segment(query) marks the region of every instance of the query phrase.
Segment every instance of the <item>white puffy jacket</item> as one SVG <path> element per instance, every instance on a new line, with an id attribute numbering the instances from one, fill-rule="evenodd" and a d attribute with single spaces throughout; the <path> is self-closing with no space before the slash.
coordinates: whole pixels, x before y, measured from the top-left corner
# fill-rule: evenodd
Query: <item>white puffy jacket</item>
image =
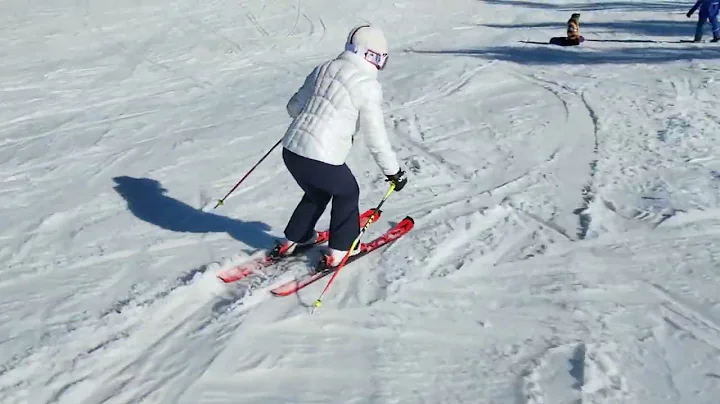
<path id="1" fill-rule="evenodd" d="M 286 132 L 282 143 L 285 148 L 301 156 L 333 165 L 343 165 L 350 151 L 356 131 L 365 133 L 365 141 L 373 157 L 385 175 L 392 175 L 397 173 L 399 169 L 398 161 L 389 141 L 384 122 L 382 107 L 383 94 L 381 86 L 377 79 L 378 70 L 359 55 L 345 50 L 335 59 L 319 65 L 308 75 L 300 89 L 292 96 L 287 105 L 288 114 L 294 119 Z"/>

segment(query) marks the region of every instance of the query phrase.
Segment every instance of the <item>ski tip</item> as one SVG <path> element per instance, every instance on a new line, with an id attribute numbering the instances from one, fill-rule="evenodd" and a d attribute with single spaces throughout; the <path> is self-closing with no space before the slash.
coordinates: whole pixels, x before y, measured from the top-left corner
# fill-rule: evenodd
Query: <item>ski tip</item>
<path id="1" fill-rule="evenodd" d="M 404 220 L 407 220 L 414 224 L 415 223 L 413 218 L 410 216 L 406 216 Z"/>

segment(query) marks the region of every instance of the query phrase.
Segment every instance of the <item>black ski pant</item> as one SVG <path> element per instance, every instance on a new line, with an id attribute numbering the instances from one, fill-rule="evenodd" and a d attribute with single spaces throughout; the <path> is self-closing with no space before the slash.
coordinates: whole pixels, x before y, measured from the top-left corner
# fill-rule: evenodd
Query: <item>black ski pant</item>
<path id="1" fill-rule="evenodd" d="M 324 212 L 328 204 L 332 200 L 330 223 L 329 229 L 330 235 L 329 246 L 337 250 L 348 251 L 359 234 L 360 229 L 359 220 L 359 186 L 349 167 L 345 164 L 337 166 L 306 158 L 283 148 L 283 160 L 290 173 L 305 193 L 293 213 L 285 229 L 285 235 L 288 240 L 295 242 L 303 242 L 312 237 L 315 225 Z"/>

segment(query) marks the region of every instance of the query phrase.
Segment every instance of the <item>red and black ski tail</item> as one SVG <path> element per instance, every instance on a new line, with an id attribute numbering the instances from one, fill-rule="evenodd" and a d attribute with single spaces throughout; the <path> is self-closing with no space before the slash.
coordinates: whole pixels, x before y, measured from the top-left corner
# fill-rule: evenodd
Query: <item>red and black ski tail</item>
<path id="1" fill-rule="evenodd" d="M 273 250 L 269 250 L 259 257 L 230 268 L 222 270 L 217 273 L 217 277 L 225 283 L 229 283 L 236 282 L 244 278 L 286 259 L 296 257 L 305 252 L 328 241 L 328 231 L 318 231 L 318 237 L 315 243 L 311 244 L 299 245 L 295 248 L 291 254 L 285 255 L 281 255 L 278 253 L 280 246 L 276 246 Z"/>
<path id="2" fill-rule="evenodd" d="M 393 227 L 375 239 L 366 243 L 361 243 L 360 252 L 348 258 L 345 265 L 349 264 L 354 261 L 368 254 L 396 241 L 410 231 L 414 226 L 414 220 L 409 216 L 407 216 Z M 276 296 L 285 296 L 293 294 L 305 287 L 335 272 L 336 268 L 325 268 L 319 267 L 313 272 L 305 275 L 298 279 L 294 279 L 271 290 L 271 293 Z"/>
<path id="3" fill-rule="evenodd" d="M 317 231 L 318 237 L 314 244 L 298 245 L 294 250 L 292 254 L 286 255 L 281 254 L 277 245 L 272 249 L 266 251 L 259 257 L 230 268 L 224 269 L 217 273 L 217 277 L 225 283 L 230 283 L 235 282 L 273 265 L 285 259 L 298 256 L 322 244 L 326 243 L 329 239 L 329 230 Z M 360 215 L 360 227 L 364 226 L 376 209 L 369 209 Z M 381 216 L 382 211 L 378 211 L 374 220 L 375 221 Z"/>

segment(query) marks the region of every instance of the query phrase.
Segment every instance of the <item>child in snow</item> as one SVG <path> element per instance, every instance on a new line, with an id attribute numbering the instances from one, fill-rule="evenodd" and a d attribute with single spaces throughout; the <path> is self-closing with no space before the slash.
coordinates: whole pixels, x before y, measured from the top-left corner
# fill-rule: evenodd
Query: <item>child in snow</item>
<path id="1" fill-rule="evenodd" d="M 720 0 L 697 0 L 693 7 L 687 12 L 687 16 L 689 19 L 698 8 L 700 9 L 694 40 L 696 42 L 702 42 L 703 30 L 705 23 L 709 20 L 712 28 L 713 38 L 711 42 L 716 42 L 720 41 L 720 26 L 718 23 L 718 12 L 720 9 Z"/>
<path id="2" fill-rule="evenodd" d="M 374 26 L 362 25 L 353 29 L 348 35 L 344 51 L 334 59 L 316 66 L 287 104 L 287 112 L 293 120 L 283 139 L 283 161 L 304 194 L 285 228 L 286 240 L 279 245 L 279 254 L 290 254 L 297 245 L 314 242 L 317 236 L 314 227 L 332 199 L 329 233 L 329 252 L 324 255 L 321 265 L 332 267 L 339 265 L 360 232 L 359 205 L 359 185 L 345 162 L 357 132 L 364 132 L 369 150 L 389 182 L 395 183 L 395 191 L 401 191 L 407 181 L 389 141 L 385 126 L 382 105 L 383 98 L 381 86 L 377 79 L 378 72 L 384 68 L 388 57 L 388 46 L 382 31 Z"/>
<path id="3" fill-rule="evenodd" d="M 555 37 L 551 38 L 549 43 L 561 46 L 575 46 L 585 41 L 584 37 L 580 35 L 579 21 L 580 17 L 580 13 L 574 13 L 568 21 L 567 26 L 567 37 Z"/>

